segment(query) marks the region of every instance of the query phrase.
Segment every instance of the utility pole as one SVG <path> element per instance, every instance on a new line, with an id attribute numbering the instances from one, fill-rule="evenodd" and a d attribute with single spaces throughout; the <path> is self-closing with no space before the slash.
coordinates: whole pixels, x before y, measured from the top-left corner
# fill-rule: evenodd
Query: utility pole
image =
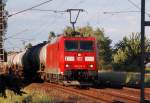
<path id="1" fill-rule="evenodd" d="M 70 16 L 70 22 L 72 25 L 74 33 L 75 31 L 75 23 L 76 23 L 80 13 L 81 12 L 85 11 L 82 9 L 67 9 L 66 12 L 69 12 Z M 77 11 L 78 12 L 76 17 L 75 20 L 72 20 L 72 13 L 73 11 Z"/>
<path id="2" fill-rule="evenodd" d="M 141 85 L 141 98 L 140 102 L 143 103 L 144 103 L 145 98 L 145 94 L 144 89 L 145 91 L 144 86 L 145 88 L 144 81 L 145 75 L 144 60 L 145 46 L 145 38 L 144 40 L 145 36 L 145 0 L 141 0 L 141 83 L 140 81 Z"/>
<path id="3" fill-rule="evenodd" d="M 5 10 L 6 0 L 1 0 L 0 3 L 0 66 L 1 64 L 0 68 L 0 72 L 3 72 L 2 68 L 3 70 L 3 62 L 5 62 L 5 57 L 4 54 L 5 56 L 4 49 L 4 37 L 6 32 L 7 22 L 6 15 L 7 17 L 7 12 Z"/>
<path id="4" fill-rule="evenodd" d="M 150 26 L 150 21 L 145 21 L 145 0 L 141 0 L 141 98 L 140 102 L 143 103 L 147 102 L 145 100 L 145 94 L 144 89 L 145 91 L 145 82 L 144 84 L 145 76 L 145 68 L 144 64 L 145 56 L 145 26 Z"/>

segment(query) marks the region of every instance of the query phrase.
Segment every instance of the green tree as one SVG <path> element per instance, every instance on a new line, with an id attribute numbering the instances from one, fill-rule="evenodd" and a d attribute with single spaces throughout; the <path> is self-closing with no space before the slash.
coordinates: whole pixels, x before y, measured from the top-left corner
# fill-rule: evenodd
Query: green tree
<path id="1" fill-rule="evenodd" d="M 78 33 L 79 31 L 82 36 L 86 37 L 95 36 L 93 35 L 94 31 L 93 28 L 89 25 L 86 26 L 81 28 L 79 28 L 77 29 Z"/>
<path id="2" fill-rule="evenodd" d="M 128 39 L 128 37 L 124 37 L 123 40 L 119 41 L 120 42 L 116 44 L 115 47 L 113 58 L 113 62 L 114 66 L 113 64 L 115 70 L 128 71 L 139 71 L 140 69 L 140 51 L 141 53 L 140 46 L 140 33 L 132 33 Z M 150 52 L 150 43 L 148 39 L 146 39 L 145 42 L 145 48 L 146 52 Z"/>
<path id="3" fill-rule="evenodd" d="M 73 31 L 72 27 L 68 26 L 64 29 L 64 35 L 68 37 L 69 37 L 73 36 L 71 35 Z"/>
<path id="4" fill-rule="evenodd" d="M 52 31 L 49 33 L 48 40 L 49 41 L 51 41 L 52 38 L 56 37 L 55 33 Z"/>
<path id="5" fill-rule="evenodd" d="M 26 49 L 27 47 L 27 49 L 32 47 L 32 45 L 33 44 L 29 43 L 25 46 Z"/>
<path id="6" fill-rule="evenodd" d="M 102 29 L 97 28 L 94 32 L 94 36 L 97 40 L 97 46 L 98 52 L 97 50 L 98 56 L 98 62 L 99 68 L 105 70 L 112 69 L 111 63 L 112 61 L 112 50 L 111 46 L 112 40 L 105 36 L 104 30 Z"/>

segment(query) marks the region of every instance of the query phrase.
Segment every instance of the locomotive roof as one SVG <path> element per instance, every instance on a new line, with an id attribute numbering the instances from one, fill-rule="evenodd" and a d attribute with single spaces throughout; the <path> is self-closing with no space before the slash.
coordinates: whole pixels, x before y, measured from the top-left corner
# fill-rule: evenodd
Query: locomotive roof
<path id="1" fill-rule="evenodd" d="M 67 40 L 95 40 L 95 37 L 68 37 L 61 35 L 62 36 L 55 37 L 49 42 L 52 44 L 60 40 L 60 39 Z"/>
<path id="2" fill-rule="evenodd" d="M 95 37 L 62 37 L 66 40 L 95 40 Z"/>

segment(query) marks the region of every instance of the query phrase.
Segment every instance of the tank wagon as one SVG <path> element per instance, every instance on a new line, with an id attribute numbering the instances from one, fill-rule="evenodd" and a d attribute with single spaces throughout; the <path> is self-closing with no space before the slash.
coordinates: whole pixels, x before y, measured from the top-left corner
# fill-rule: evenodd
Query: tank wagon
<path id="1" fill-rule="evenodd" d="M 20 77 L 23 78 L 23 67 L 22 58 L 25 53 L 25 51 L 21 52 L 18 52 L 20 53 L 16 52 L 12 53 L 7 56 L 7 66 L 8 70 L 7 68 L 7 73 L 16 75 L 18 77 L 22 76 Z"/>
<path id="2" fill-rule="evenodd" d="M 18 75 L 29 80 L 38 77 L 46 81 L 53 82 L 59 82 L 63 83 L 67 85 L 91 85 L 93 81 L 93 80 L 97 79 L 96 57 L 96 42 L 95 38 L 91 37 L 70 37 L 60 36 L 55 38 L 49 42 L 45 42 L 34 46 L 30 48 L 25 51 L 11 55 L 8 56 L 8 60 L 9 68 L 10 73 L 15 73 L 15 75 Z"/>

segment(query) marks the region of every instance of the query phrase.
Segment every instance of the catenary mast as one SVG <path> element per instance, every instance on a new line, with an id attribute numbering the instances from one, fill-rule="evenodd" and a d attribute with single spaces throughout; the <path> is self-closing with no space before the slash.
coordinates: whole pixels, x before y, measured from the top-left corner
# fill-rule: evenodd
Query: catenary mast
<path id="1" fill-rule="evenodd" d="M 2 72 L 3 65 L 2 65 L 4 61 L 5 63 L 5 59 L 4 44 L 4 38 L 6 33 L 7 23 L 7 11 L 5 9 L 6 4 L 6 0 L 0 0 L 0 66 L 1 64 L 0 68 L 0 72 Z"/>

